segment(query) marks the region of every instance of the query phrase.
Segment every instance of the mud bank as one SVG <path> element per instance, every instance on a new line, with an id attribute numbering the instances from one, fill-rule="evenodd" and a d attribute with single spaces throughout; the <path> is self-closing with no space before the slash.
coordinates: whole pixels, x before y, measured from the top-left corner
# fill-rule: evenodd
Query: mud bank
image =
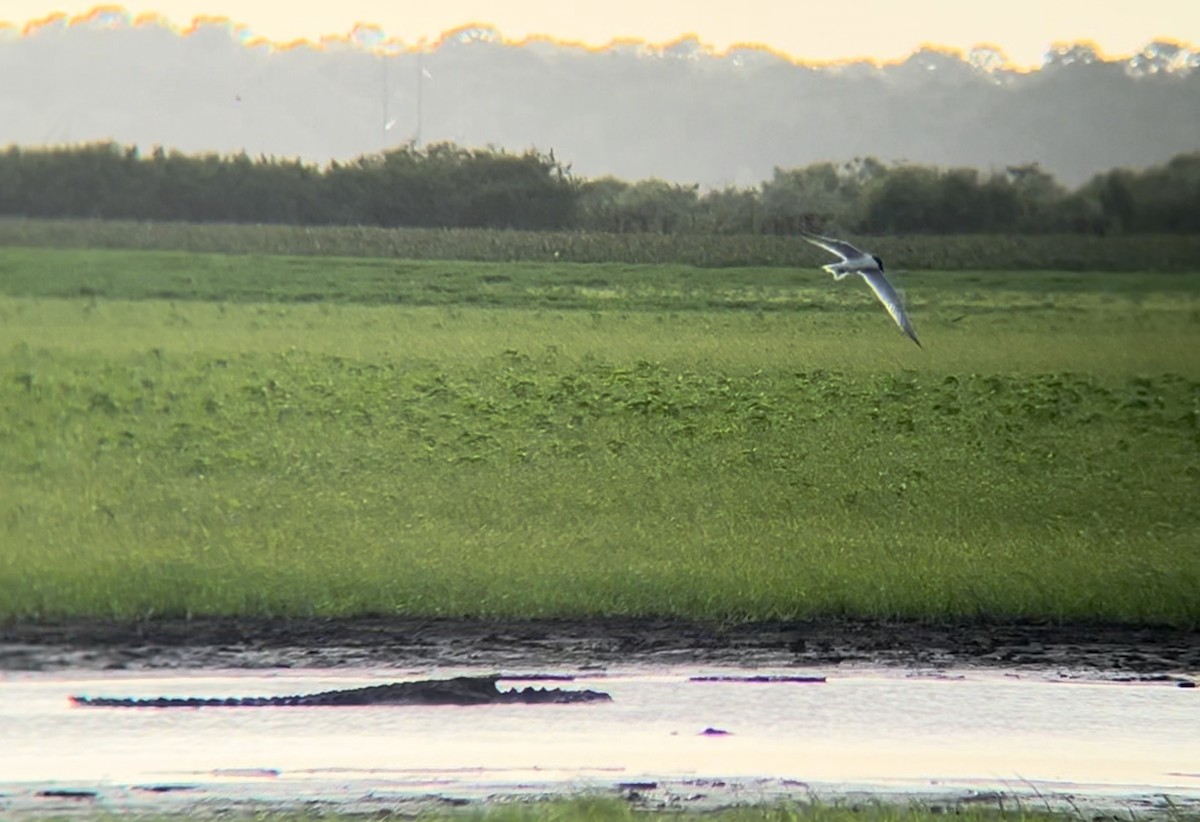
<path id="1" fill-rule="evenodd" d="M 290 785 L 276 786 L 266 777 L 253 782 L 233 783 L 215 789 L 186 784 L 151 784 L 132 786 L 94 785 L 64 788 L 59 783 L 10 787 L 0 797 L 0 808 L 8 820 L 87 819 L 112 815 L 151 816 L 184 816 L 197 819 L 253 819 L 265 814 L 296 813 L 311 816 L 343 814 L 367 817 L 403 817 L 460 812 L 465 816 L 503 804 L 555 801 L 579 797 L 578 793 L 546 791 L 534 787 L 500 792 L 482 784 L 478 789 L 439 793 L 433 785 L 424 795 L 393 794 L 387 785 L 339 781 L 300 792 Z M 869 811 L 884 805 L 928 807 L 936 813 L 954 814 L 979 810 L 993 810 L 1003 814 L 1046 811 L 1077 819 L 1180 820 L 1200 813 L 1200 802 L 1136 793 L 1096 796 L 1080 795 L 1080 786 L 1054 786 L 1015 783 L 1005 790 L 958 785 L 922 792 L 868 792 L 789 780 L 767 779 L 743 780 L 693 779 L 668 781 L 618 782 L 586 795 L 623 799 L 634 811 L 707 813 L 749 805 L 828 803 Z"/>
<path id="2" fill-rule="evenodd" d="M 985 667 L 990 668 L 1056 670 L 1068 675 L 1101 673 L 1105 678 L 1139 678 L 1200 672 L 1200 631 L 1161 627 L 1013 622 L 1000 623 L 966 622 L 929 623 L 858 620 L 721 624 L 655 619 L 606 618 L 535 620 L 426 619 L 373 617 L 346 619 L 168 619 L 123 623 L 84 619 L 60 624 L 19 624 L 0 627 L 0 671 L 139 669 L 426 666 L 489 666 L 495 668 L 589 669 L 615 664 L 679 665 L 708 664 L 749 667 L 877 665 L 923 668 Z"/>

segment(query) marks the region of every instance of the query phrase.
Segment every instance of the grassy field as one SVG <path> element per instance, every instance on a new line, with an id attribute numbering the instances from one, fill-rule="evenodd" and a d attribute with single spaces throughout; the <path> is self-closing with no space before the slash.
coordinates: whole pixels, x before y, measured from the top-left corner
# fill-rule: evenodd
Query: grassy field
<path id="1" fill-rule="evenodd" d="M 0 619 L 226 614 L 663 615 L 740 619 L 848 614 L 937 618 L 968 615 L 1200 624 L 1200 282 L 1195 275 L 925 272 L 904 277 L 922 350 L 903 337 L 861 283 L 836 283 L 812 270 L 544 263 L 470 263 L 147 252 L 4 249 L 0 274 Z"/>

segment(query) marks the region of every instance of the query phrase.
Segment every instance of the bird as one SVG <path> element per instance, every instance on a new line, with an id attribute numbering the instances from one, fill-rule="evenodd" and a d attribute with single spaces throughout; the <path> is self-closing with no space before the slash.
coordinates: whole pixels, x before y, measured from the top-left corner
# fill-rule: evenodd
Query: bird
<path id="1" fill-rule="evenodd" d="M 832 275 L 837 281 L 851 274 L 858 274 L 863 278 L 896 323 L 918 347 L 922 346 L 904 308 L 900 297 L 884 275 L 884 264 L 882 258 L 861 250 L 846 241 L 805 232 L 801 234 L 805 240 L 842 258 L 840 262 L 823 265 L 822 269 Z"/>

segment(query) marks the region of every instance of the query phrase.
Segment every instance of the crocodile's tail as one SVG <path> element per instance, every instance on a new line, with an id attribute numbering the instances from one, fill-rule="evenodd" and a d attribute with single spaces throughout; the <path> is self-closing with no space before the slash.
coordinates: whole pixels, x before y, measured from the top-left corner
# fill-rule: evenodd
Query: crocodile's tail
<path id="1" fill-rule="evenodd" d="M 124 698 L 102 697 L 70 696 L 71 705 L 98 707 L 162 708 L 175 707 L 208 707 L 295 706 L 305 704 L 303 696 L 211 698 L 170 698 L 166 697 L 148 698 Z"/>

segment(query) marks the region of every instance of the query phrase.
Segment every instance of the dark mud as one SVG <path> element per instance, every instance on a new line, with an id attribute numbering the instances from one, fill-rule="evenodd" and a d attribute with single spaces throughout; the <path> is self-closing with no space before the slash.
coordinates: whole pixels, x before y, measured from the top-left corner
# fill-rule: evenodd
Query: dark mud
<path id="1" fill-rule="evenodd" d="M 749 668 L 807 666 L 864 665 L 944 669 L 968 667 L 1043 671 L 1133 679 L 1200 673 L 1200 631 L 1161 627 L 1011 622 L 1001 624 L 976 622 L 928 623 L 856 620 L 722 624 L 658 619 L 598 618 L 579 620 L 519 620 L 358 618 L 350 619 L 229 619 L 157 620 L 128 623 L 96 621 L 0 626 L 0 671 L 318 667 L 485 666 L 499 671 L 526 670 L 598 669 L 620 665 L 717 665 Z"/>
<path id="2" fill-rule="evenodd" d="M 93 790 L 67 790 L 22 786 L 0 796 L 0 810 L 6 820 L 85 819 L 126 817 L 234 820 L 293 815 L 311 819 L 337 814 L 366 819 L 409 819 L 421 816 L 475 818 L 485 808 L 569 800 L 580 796 L 570 791 L 516 790 L 498 797 L 490 787 L 447 794 L 395 794 L 383 787 L 342 782 L 308 786 L 307 790 L 271 785 L 268 778 L 254 782 L 226 785 L 217 790 L 201 785 L 100 786 Z M 1158 795 L 1088 796 L 1019 784 L 1008 790 L 962 787 L 920 792 L 872 792 L 838 789 L 787 779 L 691 779 L 619 782 L 606 789 L 587 791 L 587 797 L 621 800 L 635 813 L 690 814 L 679 818 L 700 818 L 715 812 L 755 805 L 766 808 L 814 803 L 853 809 L 868 818 L 881 816 L 880 808 L 928 808 L 932 813 L 950 816 L 991 811 L 999 818 L 1028 818 L 1029 812 L 1054 814 L 1065 820 L 1173 822 L 1198 818 L 1200 802 L 1189 798 Z M 552 811 L 547 818 L 569 818 Z"/>
<path id="3" fill-rule="evenodd" d="M 743 668 L 749 680 L 754 669 L 827 668 L 838 666 L 885 666 L 937 675 L 957 669 L 988 669 L 1041 676 L 1193 682 L 1200 676 L 1200 632 L 1157 627 L 1034 623 L 924 623 L 860 620 L 719 624 L 656 619 L 490 620 L 362 618 L 354 619 L 199 619 L 0 626 L 0 672 L 120 669 L 470 667 L 525 675 L 626 666 Z M 387 778 L 292 782 L 267 769 L 216 771 L 221 780 L 139 785 L 95 783 L 0 784 L 0 817 L 16 819 L 93 818 L 97 815 L 185 815 L 203 818 L 249 817 L 261 813 L 334 812 L 379 816 L 442 813 L 454 808 L 479 809 L 498 803 L 573 796 L 570 786 L 499 789 L 481 774 L 479 782 L 421 794 L 391 786 Z M 636 810 L 707 811 L 747 804 L 819 800 L 862 807 L 920 804 L 950 814 L 971 807 L 1048 809 L 1074 818 L 1200 819 L 1200 800 L 1192 793 L 1182 796 L 1092 793 L 1075 785 L 1029 787 L 1020 783 L 958 785 L 932 781 L 927 793 L 856 793 L 843 786 L 774 779 L 673 779 L 631 782 L 614 780 L 598 794 L 620 798 Z"/>

